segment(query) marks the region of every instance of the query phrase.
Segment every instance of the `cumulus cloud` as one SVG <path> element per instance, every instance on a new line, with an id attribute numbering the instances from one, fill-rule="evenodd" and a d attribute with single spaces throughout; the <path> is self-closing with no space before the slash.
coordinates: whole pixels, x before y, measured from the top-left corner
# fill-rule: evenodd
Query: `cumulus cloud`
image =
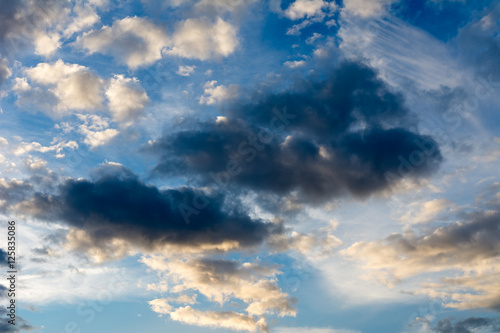
<path id="1" fill-rule="evenodd" d="M 52 117 L 60 117 L 68 114 L 74 110 L 95 110 L 102 107 L 103 98 L 101 90 L 104 81 L 97 75 L 84 66 L 64 63 L 61 59 L 53 63 L 40 63 L 35 67 L 26 69 L 25 73 L 30 82 L 25 78 L 18 78 L 14 86 L 14 90 L 18 96 L 18 105 L 35 107 L 42 110 Z"/>
<path id="2" fill-rule="evenodd" d="M 162 278 L 167 280 L 170 286 L 169 291 L 173 293 L 184 293 L 188 291 L 198 292 L 211 301 L 221 305 L 232 300 L 240 300 L 247 304 L 246 314 L 234 312 L 218 312 L 194 310 L 190 306 L 173 309 L 166 299 L 155 300 L 149 304 L 161 313 L 169 313 L 172 319 L 201 326 L 223 327 L 251 331 L 262 330 L 265 323 L 264 315 L 273 313 L 280 316 L 295 315 L 296 311 L 294 307 L 296 300 L 281 291 L 277 285 L 275 277 L 281 273 L 274 267 L 261 265 L 248 262 L 241 264 L 235 261 L 208 259 L 178 260 L 166 259 L 158 257 L 144 257 L 141 261 L 150 267 L 163 273 Z M 179 316 L 180 312 L 188 311 L 186 309 L 202 318 L 212 318 L 216 317 L 222 319 L 220 324 L 210 321 L 211 324 L 187 320 L 190 316 Z M 246 323 L 245 326 L 233 326 L 242 320 Z"/>
<path id="3" fill-rule="evenodd" d="M 139 80 L 135 78 L 126 78 L 122 75 L 116 75 L 110 82 L 109 87 L 106 92 L 106 95 L 108 99 L 108 105 L 109 109 L 112 114 L 115 121 L 123 121 L 135 119 L 142 115 L 144 108 L 149 101 L 149 99 L 145 91 L 140 84 Z"/>
<path id="4" fill-rule="evenodd" d="M 88 145 L 92 148 L 95 148 L 106 144 L 120 133 L 117 129 L 109 128 L 109 124 L 108 120 L 99 116 L 95 115 L 84 115 L 78 114 L 77 117 L 85 123 L 78 126 L 78 132 L 84 136 L 83 142 Z"/>
<path id="5" fill-rule="evenodd" d="M 112 26 L 105 26 L 99 30 L 94 30 L 84 34 L 75 40 L 75 46 L 87 50 L 90 55 L 96 52 L 113 56 L 122 63 L 133 69 L 154 63 L 162 57 L 162 49 L 168 45 L 168 38 L 163 28 L 155 25 L 146 18 L 132 17 L 128 17 L 123 19 L 115 21 Z"/>
<path id="6" fill-rule="evenodd" d="M 172 39 L 171 46 L 165 52 L 165 54 L 177 56 L 186 58 L 203 60 L 226 57 L 233 53 L 238 45 L 238 40 L 236 34 L 236 28 L 229 23 L 218 17 L 214 22 L 202 17 L 203 18 L 191 18 L 179 23 L 171 38 Z"/>
<path id="7" fill-rule="evenodd" d="M 108 80 L 103 79 L 86 67 L 75 64 L 64 63 L 61 59 L 53 63 L 39 63 L 37 66 L 23 70 L 26 77 L 16 78 L 13 88 L 18 97 L 17 102 L 18 106 L 23 107 L 30 106 L 36 110 L 40 110 L 54 118 L 59 118 L 70 115 L 76 111 L 86 111 L 95 112 L 107 109 L 115 121 L 125 123 L 141 116 L 145 107 L 149 103 L 149 98 L 137 78 L 127 78 L 122 75 L 116 75 Z"/>
<path id="8" fill-rule="evenodd" d="M 192 308 L 189 306 L 181 307 L 170 313 L 170 317 L 174 320 L 193 325 L 215 328 L 224 328 L 242 331 L 255 332 L 259 330 L 268 332 L 264 319 L 257 320 L 253 317 L 234 312 L 226 311 L 219 312 L 207 311 L 203 312 Z"/>
<path id="9" fill-rule="evenodd" d="M 249 217 L 245 212 L 231 205 L 226 208 L 224 195 L 215 193 L 209 194 L 197 189 L 186 187 L 176 189 L 162 190 L 145 184 L 129 171 L 118 165 L 108 165 L 99 169 L 101 174 L 96 181 L 69 179 L 59 186 L 58 194 L 36 193 L 33 198 L 26 200 L 19 207 L 23 212 L 48 221 L 62 221 L 75 229 L 67 240 L 69 247 L 92 253 L 102 259 L 115 251 L 125 254 L 135 248 L 162 252 L 175 251 L 222 251 L 235 248 L 254 246 L 261 243 L 272 234 L 281 232 L 282 226 Z"/>
<path id="10" fill-rule="evenodd" d="M 237 98 L 239 94 L 239 86 L 234 84 L 227 86 L 221 85 L 217 85 L 217 81 L 213 80 L 205 83 L 204 86 L 204 95 L 199 98 L 199 104 L 213 105 L 222 102 Z"/>
<path id="11" fill-rule="evenodd" d="M 423 294 L 448 300 L 447 306 L 462 309 L 490 307 L 499 310 L 500 304 L 498 300 L 500 295 L 500 280 L 498 274 L 500 250 L 500 202 L 496 194 L 493 201 L 488 201 L 488 205 L 471 212 L 461 212 L 459 222 L 444 225 L 419 234 L 410 230 L 402 234 L 393 234 L 382 240 L 358 242 L 341 252 L 345 256 L 365 263 L 365 268 L 371 271 L 381 273 L 387 280 L 398 281 L 423 274 L 440 272 L 446 274 L 445 278 L 423 284 L 417 292 Z M 460 275 L 453 274 L 460 271 Z"/>
<path id="12" fill-rule="evenodd" d="M 6 52 L 10 54 L 33 45 L 36 54 L 48 57 L 52 56 L 61 46 L 66 40 L 74 34 L 89 28 L 101 20 L 96 11 L 101 5 L 93 1 L 82 1 L 72 2 L 43 0 L 39 1 L 19 0 L 21 1 L 5 1 L 2 5 L 2 13 L 0 13 L 0 44 L 4 45 Z"/>
<path id="13" fill-rule="evenodd" d="M 78 149 L 78 144 L 74 141 L 61 141 L 53 144 L 49 146 L 44 146 L 37 142 L 21 142 L 13 151 L 15 155 L 20 155 L 27 154 L 33 151 L 44 153 L 51 152 L 56 152 L 55 157 L 64 157 L 63 149 L 67 148 L 73 150 Z"/>
<path id="14" fill-rule="evenodd" d="M 391 92 L 371 69 L 354 63 L 342 64 L 329 79 L 323 82 L 305 84 L 296 89 L 283 93 L 254 96 L 253 103 L 240 105 L 232 103 L 228 116 L 222 121 L 202 123 L 196 130 L 183 130 L 172 134 L 168 134 L 144 148 L 160 158 L 154 172 L 165 175 L 197 176 L 203 184 L 247 187 L 253 190 L 285 195 L 297 190 L 300 201 L 317 202 L 349 193 L 358 197 L 366 197 L 374 193 L 388 190 L 392 184 L 404 178 L 416 181 L 429 176 L 439 165 L 442 158 L 436 142 L 430 137 L 415 133 L 405 128 L 412 118 L 405 107 L 401 96 Z"/>
<path id="15" fill-rule="evenodd" d="M 306 17 L 310 18 L 322 13 L 322 8 L 329 6 L 328 2 L 321 0 L 297 0 L 291 4 L 285 11 L 285 15 L 289 18 L 293 20 L 301 19 Z"/>

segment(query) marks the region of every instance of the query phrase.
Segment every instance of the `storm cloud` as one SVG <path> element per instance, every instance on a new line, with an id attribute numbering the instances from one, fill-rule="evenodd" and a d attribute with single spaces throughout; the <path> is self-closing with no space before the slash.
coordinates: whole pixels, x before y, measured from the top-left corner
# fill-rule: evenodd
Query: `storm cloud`
<path id="1" fill-rule="evenodd" d="M 302 200 L 308 202 L 320 202 L 330 198 L 347 194 L 363 197 L 382 191 L 403 178 L 418 179 L 428 177 L 437 169 L 442 159 L 438 144 L 429 136 L 421 135 L 409 129 L 410 124 L 415 122 L 415 118 L 405 107 L 401 96 L 390 91 L 371 68 L 356 63 L 343 63 L 325 82 L 311 83 L 305 80 L 299 83 L 290 92 L 253 96 L 254 102 L 240 106 L 232 104 L 226 108 L 227 117 L 218 117 L 216 121 L 197 124 L 195 128 L 167 134 L 147 146 L 145 149 L 160 158 L 153 172 L 160 175 L 196 178 L 203 184 L 231 185 L 283 195 L 297 191 Z"/>
<path id="2" fill-rule="evenodd" d="M 129 171 L 120 167 L 100 174 L 97 180 L 68 180 L 61 184 L 56 195 L 37 193 L 32 200 L 24 201 L 22 209 L 37 218 L 52 221 L 62 221 L 75 228 L 68 239 L 74 242 L 86 242 L 98 247 L 103 247 L 116 240 L 123 241 L 144 249 L 157 249 L 166 244 L 175 246 L 226 249 L 258 245 L 271 234 L 281 232 L 282 226 L 251 218 L 240 208 L 221 194 L 215 193 L 207 194 L 200 190 L 187 187 L 163 190 L 145 184 Z"/>

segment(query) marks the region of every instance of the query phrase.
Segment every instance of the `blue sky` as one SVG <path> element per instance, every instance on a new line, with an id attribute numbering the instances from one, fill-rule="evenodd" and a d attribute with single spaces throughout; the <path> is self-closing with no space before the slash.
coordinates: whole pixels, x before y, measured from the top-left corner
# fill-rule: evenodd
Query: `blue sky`
<path id="1" fill-rule="evenodd" d="M 9 220 L 18 221 L 18 325 L 8 325 L 5 310 L 0 310 L 2 332 L 147 332 L 400 333 L 500 332 L 500 176 L 500 117 L 498 113 L 500 82 L 500 6 L 497 1 L 441 0 L 163 0 L 0 1 L 0 224 L 5 231 Z M 0 283 L 0 302 L 7 305 L 6 284 Z M 0 244 L 0 263 L 6 264 L 6 243 Z"/>

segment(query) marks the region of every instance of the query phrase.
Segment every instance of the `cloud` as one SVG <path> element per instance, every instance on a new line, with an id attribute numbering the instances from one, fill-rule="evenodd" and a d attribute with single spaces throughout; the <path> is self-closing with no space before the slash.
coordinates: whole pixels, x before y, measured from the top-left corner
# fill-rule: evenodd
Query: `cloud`
<path id="1" fill-rule="evenodd" d="M 364 17 L 371 17 L 379 15 L 383 13 L 387 7 L 393 3 L 399 0 L 344 0 L 343 5 L 344 3 L 344 9 L 354 14 Z"/>
<path id="2" fill-rule="evenodd" d="M 2 249 L 0 249 L 0 266 L 4 267 L 5 266 L 8 264 L 8 259 L 7 252 Z M 0 192 L 2 195 L 3 197 L 3 194 L 4 193 Z M 3 198 L 2 200 L 4 200 Z"/>
<path id="3" fill-rule="evenodd" d="M 226 57 L 233 53 L 238 45 L 238 40 L 236 34 L 236 28 L 229 23 L 219 18 L 214 22 L 204 18 L 190 18 L 178 24 L 176 29 L 171 38 L 172 40 L 171 46 L 165 51 L 165 54 L 186 58 L 203 60 L 212 59 L 217 59 L 222 57 Z"/>
<path id="4" fill-rule="evenodd" d="M 239 86 L 234 84 L 228 86 L 220 85 L 217 86 L 217 81 L 213 80 L 205 83 L 204 86 L 204 95 L 199 98 L 199 103 L 201 104 L 212 105 L 237 98 L 239 94 Z"/>
<path id="5" fill-rule="evenodd" d="M 410 230 L 403 234 L 393 234 L 382 240 L 358 242 L 340 252 L 349 258 L 363 262 L 367 270 L 383 275 L 387 279 L 397 282 L 415 276 L 433 273 L 441 273 L 441 278 L 437 281 L 424 283 L 419 288 L 418 293 L 448 300 L 447 306 L 462 309 L 489 307 L 495 309 L 500 309 L 500 304 L 498 300 L 500 295 L 500 280 L 498 274 L 500 250 L 500 203 L 496 194 L 493 201 L 487 201 L 481 208 L 477 208 L 473 211 L 461 211 L 459 222 L 446 224 L 418 234 Z"/>
<path id="6" fill-rule="evenodd" d="M 310 18 L 322 13 L 322 8 L 329 6 L 328 2 L 321 0 L 297 0 L 291 4 L 285 11 L 285 15 L 290 19 L 294 20 L 301 19 L 306 17 Z"/>
<path id="7" fill-rule="evenodd" d="M 92 1 L 80 1 L 72 3 L 61 1 L 50 1 L 46 0 L 38 1 L 21 0 L 19 1 L 4 1 L 2 4 L 2 13 L 0 13 L 0 44 L 4 46 L 4 51 L 10 55 L 27 48 L 33 46 L 36 54 L 48 57 L 52 56 L 61 46 L 64 42 L 74 34 L 90 27 L 101 20 L 95 10 L 102 5 Z"/>
<path id="8" fill-rule="evenodd" d="M 78 149 L 78 144 L 74 141 L 62 141 L 49 146 L 44 146 L 37 142 L 30 142 L 32 143 L 25 142 L 21 142 L 13 151 L 15 155 L 23 155 L 35 151 L 43 153 L 51 152 L 55 152 L 57 157 L 64 157 L 63 151 L 66 147 L 72 150 Z"/>
<path id="9" fill-rule="evenodd" d="M 26 69 L 25 74 L 30 80 L 31 86 L 25 78 L 17 78 L 14 90 L 18 96 L 17 104 L 21 106 L 28 106 L 33 107 L 37 110 L 42 110 L 50 116 L 55 118 L 67 115 L 74 110 L 95 110 L 102 107 L 103 97 L 101 91 L 103 80 L 86 67 L 74 64 L 66 64 L 61 59 L 53 63 L 40 63 L 35 67 Z"/>
<path id="10" fill-rule="evenodd" d="M 11 319 L 8 316 L 8 310 L 5 305 L 0 307 L 0 316 L 2 319 L 0 322 L 0 331 L 6 333 L 19 333 L 23 331 L 33 331 L 39 328 L 33 326 L 21 317 L 17 315 L 15 319 L 15 326 L 7 322 Z M 4 299 L 8 299 L 8 288 L 0 284 L 0 302 Z M 2 254 L 2 250 L 0 248 L 0 255 Z"/>
<path id="11" fill-rule="evenodd" d="M 260 330 L 267 332 L 267 327 L 263 319 L 257 320 L 253 317 L 234 312 L 226 311 L 221 312 L 205 311 L 205 312 L 193 309 L 189 306 L 181 307 L 170 313 L 170 317 L 174 320 L 193 325 L 215 328 L 225 328 L 235 330 L 253 332 Z"/>
<path id="12" fill-rule="evenodd" d="M 123 19 L 114 21 L 112 26 L 105 26 L 101 29 L 88 32 L 77 38 L 74 45 L 86 50 L 91 54 L 96 52 L 113 56 L 122 63 L 133 69 L 152 64 L 162 58 L 162 49 L 168 45 L 168 38 L 163 28 L 157 26 L 145 18 L 140 18 L 136 17 L 127 17 Z"/>
<path id="13" fill-rule="evenodd" d="M 466 319 L 454 322 L 449 319 L 445 319 L 441 320 L 437 323 L 437 326 L 432 329 L 432 332 L 439 333 L 471 333 L 475 332 L 482 333 L 487 333 L 500 332 L 500 318 L 495 318 L 471 317 Z"/>
<path id="14" fill-rule="evenodd" d="M 201 326 L 209 326 L 207 324 L 186 320 L 184 316 L 180 317 L 178 311 L 185 312 L 188 307 L 190 312 L 195 313 L 200 317 L 213 318 L 219 316 L 225 323 L 216 327 L 223 327 L 237 329 L 236 326 L 230 327 L 236 322 L 240 322 L 237 318 L 244 319 L 248 326 L 239 328 L 254 331 L 259 328 L 260 322 L 263 326 L 265 321 L 263 316 L 267 314 L 276 314 L 282 317 L 290 315 L 295 316 L 296 312 L 294 305 L 296 300 L 285 293 L 277 286 L 276 275 L 281 273 L 275 267 L 262 265 L 248 262 L 241 264 L 235 261 L 203 258 L 199 259 L 183 260 L 166 259 L 159 257 L 145 257 L 140 260 L 151 268 L 163 273 L 162 279 L 168 281 L 170 292 L 184 294 L 189 291 L 198 292 L 212 302 L 216 302 L 222 305 L 232 300 L 238 300 L 247 304 L 244 314 L 230 311 L 231 315 L 221 312 L 201 311 L 193 309 L 189 306 L 184 308 L 173 309 L 166 299 L 153 301 L 152 306 L 160 313 L 170 313 L 170 318 Z M 258 321 L 253 317 L 260 317 L 263 319 Z"/>
<path id="15" fill-rule="evenodd" d="M 26 77 L 16 78 L 13 88 L 18 97 L 17 105 L 21 107 L 29 106 L 35 110 L 41 110 L 54 119 L 70 115 L 76 111 L 86 111 L 95 112 L 103 110 L 109 111 L 115 121 L 124 124 L 141 116 L 145 107 L 149 102 L 149 98 L 137 78 L 127 78 L 123 75 L 116 75 L 108 80 L 103 79 L 86 67 L 75 64 L 65 63 L 61 60 L 51 63 L 40 63 L 36 66 L 24 70 Z"/>
<path id="16" fill-rule="evenodd" d="M 7 60 L 0 57 L 0 87 L 12 74 L 12 73 L 8 66 L 8 62 Z"/>
<path id="17" fill-rule="evenodd" d="M 497 82 L 500 75 L 500 38 L 498 35 L 498 22 L 500 19 L 500 5 L 492 1 L 492 5 L 486 8 L 479 18 L 470 22 L 458 31 L 459 32 L 455 40 L 458 46 L 461 59 L 469 66 L 473 67 L 476 73 L 484 78 L 491 78 L 492 75 Z"/>
<path id="18" fill-rule="evenodd" d="M 84 121 L 84 124 L 78 126 L 78 132 L 84 136 L 83 142 L 92 148 L 95 148 L 106 144 L 118 135 L 119 131 L 115 129 L 109 128 L 109 124 L 108 120 L 99 116 L 95 115 L 85 115 L 77 114 L 77 116 L 80 120 Z"/>
<path id="19" fill-rule="evenodd" d="M 442 158 L 437 144 L 432 138 L 409 131 L 404 126 L 413 119 L 404 106 L 402 97 L 390 91 L 371 69 L 355 63 L 346 63 L 336 70 L 327 81 L 319 82 L 305 82 L 298 88 L 279 94 L 263 94 L 253 97 L 253 103 L 231 103 L 227 116 L 224 121 L 202 123 L 194 130 L 181 130 L 176 133 L 165 135 L 143 149 L 159 157 L 159 162 L 153 172 L 163 175 L 197 176 L 202 183 L 220 186 L 236 186 L 285 195 L 297 190 L 300 201 L 318 202 L 350 193 L 358 197 L 365 197 L 378 192 L 389 190 L 392 184 L 404 178 L 416 181 L 429 176 L 436 170 Z"/>
<path id="20" fill-rule="evenodd" d="M 122 75 L 115 75 L 114 79 L 111 79 L 109 87 L 106 92 L 106 95 L 108 99 L 108 107 L 115 121 L 124 121 L 137 119 L 142 114 L 145 107 L 149 102 L 149 99 L 145 91 L 140 84 L 139 80 L 135 78 L 126 78 Z"/>
<path id="21" fill-rule="evenodd" d="M 298 60 L 296 61 L 287 61 L 283 64 L 286 66 L 290 68 L 297 68 L 304 67 L 306 63 L 304 60 Z"/>
<path id="22" fill-rule="evenodd" d="M 94 253 L 96 258 L 101 261 L 119 252 L 125 255 L 134 248 L 155 251 L 197 251 L 224 250 L 258 245 L 269 236 L 281 230 L 282 226 L 251 218 L 243 211 L 228 203 L 222 194 L 214 193 L 210 194 L 193 188 L 183 187 L 176 189 L 160 190 L 156 187 L 145 184 L 129 171 L 118 165 L 107 165 L 98 170 L 100 175 L 96 181 L 69 179 L 59 186 L 58 193 L 51 195 L 37 192 L 33 198 L 20 204 L 18 209 L 39 219 L 64 222 L 75 229 L 69 233 L 67 244 L 69 248 Z"/>
<path id="23" fill-rule="evenodd" d="M 194 71 L 196 67 L 197 66 L 179 66 L 179 68 L 177 72 L 176 73 L 181 76 L 190 76 Z"/>

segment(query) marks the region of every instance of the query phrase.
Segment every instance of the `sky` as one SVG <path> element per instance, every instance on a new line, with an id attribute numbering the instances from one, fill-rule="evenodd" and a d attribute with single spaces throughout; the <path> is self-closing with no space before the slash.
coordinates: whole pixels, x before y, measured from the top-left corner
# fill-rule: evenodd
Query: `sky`
<path id="1" fill-rule="evenodd" d="M 0 0 L 0 226 L 3 234 L 0 244 L 0 332 L 93 333 L 179 332 L 366 333 L 500 333 L 500 173 L 500 2 L 490 0 L 89 0 Z M 16 221 L 16 325 L 8 324 L 7 221 Z"/>

